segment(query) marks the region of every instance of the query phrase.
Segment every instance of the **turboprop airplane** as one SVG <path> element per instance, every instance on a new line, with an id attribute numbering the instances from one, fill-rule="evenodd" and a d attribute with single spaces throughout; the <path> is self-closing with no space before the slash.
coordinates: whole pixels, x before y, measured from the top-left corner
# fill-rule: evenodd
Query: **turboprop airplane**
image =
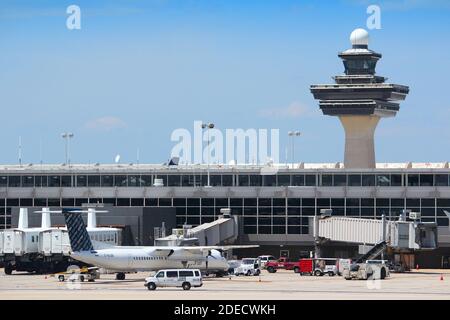
<path id="1" fill-rule="evenodd" d="M 222 256 L 222 252 L 227 250 L 260 247 L 257 245 L 237 245 L 215 246 L 112 246 L 103 244 L 96 246 L 95 250 L 85 226 L 80 212 L 76 209 L 71 209 L 63 208 L 62 212 L 64 215 L 69 235 L 71 247 L 71 257 L 82 262 L 116 272 L 116 280 L 125 280 L 125 272 L 154 271 L 162 269 L 181 268 L 196 268 L 206 272 L 220 276 L 226 274 L 229 268 L 227 260 Z"/>

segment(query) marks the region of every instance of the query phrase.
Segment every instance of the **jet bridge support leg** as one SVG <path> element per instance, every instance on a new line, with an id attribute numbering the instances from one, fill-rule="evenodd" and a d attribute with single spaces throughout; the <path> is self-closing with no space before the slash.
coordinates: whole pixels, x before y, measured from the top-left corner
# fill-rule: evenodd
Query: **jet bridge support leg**
<path id="1" fill-rule="evenodd" d="M 315 258 L 319 258 L 322 256 L 321 251 L 321 239 L 319 236 L 319 217 L 317 216 L 315 216 L 313 222 L 314 231 L 313 229 L 314 241 L 314 256 Z"/>
<path id="2" fill-rule="evenodd" d="M 316 240 L 315 245 L 315 255 L 314 253 L 315 258 L 321 258 L 322 254 L 321 253 L 321 248 L 318 242 Z"/>
<path id="3" fill-rule="evenodd" d="M 327 240 L 319 237 L 318 236 L 315 240 L 314 249 L 314 258 L 322 258 L 323 256 L 322 252 L 322 248 L 323 244 L 327 242 Z"/>

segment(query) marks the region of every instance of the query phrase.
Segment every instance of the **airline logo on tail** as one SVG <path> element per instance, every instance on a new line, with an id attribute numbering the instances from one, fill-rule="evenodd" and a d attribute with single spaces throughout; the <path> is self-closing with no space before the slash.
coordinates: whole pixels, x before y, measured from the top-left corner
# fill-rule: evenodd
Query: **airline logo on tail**
<path id="1" fill-rule="evenodd" d="M 71 209 L 63 208 L 62 212 L 63 212 L 68 230 L 71 247 L 73 252 L 84 251 L 89 251 L 93 250 L 93 246 L 91 242 L 90 238 L 85 226 L 80 212 L 75 212 L 75 209 Z"/>

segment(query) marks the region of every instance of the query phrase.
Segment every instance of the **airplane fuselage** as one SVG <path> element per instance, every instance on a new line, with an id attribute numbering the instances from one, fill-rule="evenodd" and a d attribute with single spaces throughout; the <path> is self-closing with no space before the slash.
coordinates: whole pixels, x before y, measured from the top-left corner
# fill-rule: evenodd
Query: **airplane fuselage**
<path id="1" fill-rule="evenodd" d="M 177 268 L 196 268 L 213 272 L 220 272 L 227 271 L 229 267 L 227 260 L 216 250 L 211 250 L 211 254 L 207 256 L 199 253 L 192 253 L 177 247 L 172 247 L 173 253 L 169 255 L 165 252 L 161 252 L 156 249 L 151 247 L 135 248 L 124 248 L 117 247 L 88 251 L 73 252 L 71 255 L 74 259 L 99 267 L 114 271 L 126 272 L 149 271 L 156 271 L 160 269 Z"/>

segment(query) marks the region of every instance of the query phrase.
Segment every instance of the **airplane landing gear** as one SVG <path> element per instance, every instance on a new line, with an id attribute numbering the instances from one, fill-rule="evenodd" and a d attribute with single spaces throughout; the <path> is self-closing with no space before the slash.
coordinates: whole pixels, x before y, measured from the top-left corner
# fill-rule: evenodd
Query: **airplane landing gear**
<path id="1" fill-rule="evenodd" d="M 121 272 L 119 273 L 117 273 L 116 276 L 116 280 L 125 280 L 125 273 Z"/>

